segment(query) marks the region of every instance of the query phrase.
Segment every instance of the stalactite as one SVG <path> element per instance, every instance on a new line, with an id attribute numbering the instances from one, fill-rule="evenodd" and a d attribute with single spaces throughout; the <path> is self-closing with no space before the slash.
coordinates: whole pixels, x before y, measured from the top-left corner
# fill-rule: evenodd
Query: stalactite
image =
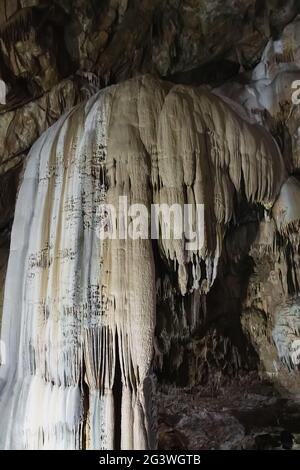
<path id="1" fill-rule="evenodd" d="M 122 449 L 155 447 L 155 426 L 151 372 L 156 299 L 154 256 L 150 239 L 100 239 L 97 235 L 103 223 L 103 213 L 97 209 L 104 202 L 118 206 L 118 196 L 128 196 L 128 204 L 143 203 L 149 210 L 152 203 L 204 205 L 204 246 L 188 251 L 184 240 L 159 239 L 160 254 L 173 265 L 182 295 L 205 283 L 207 292 L 215 279 L 225 229 L 233 215 L 233 196 L 243 188 L 247 199 L 271 208 L 280 190 L 284 176 L 283 162 L 275 141 L 261 128 L 244 120 L 223 101 L 206 90 L 162 83 L 146 76 L 103 90 L 65 115 L 35 143 L 30 153 L 16 208 L 6 286 L 2 335 L 7 351 L 7 362 L 0 370 L 1 448 L 73 448 L 108 449 L 114 447 L 119 432 Z M 116 405 L 117 368 L 120 374 L 120 411 Z M 89 392 L 86 423 L 84 403 L 86 384 Z"/>
<path id="2" fill-rule="evenodd" d="M 276 223 L 277 228 L 280 233 L 286 237 L 293 237 L 293 234 L 298 235 L 299 230 L 300 212 L 300 182 L 294 177 L 289 177 L 282 187 L 279 195 L 272 209 L 272 215 Z M 290 241 L 296 242 L 296 240 L 294 239 Z"/>

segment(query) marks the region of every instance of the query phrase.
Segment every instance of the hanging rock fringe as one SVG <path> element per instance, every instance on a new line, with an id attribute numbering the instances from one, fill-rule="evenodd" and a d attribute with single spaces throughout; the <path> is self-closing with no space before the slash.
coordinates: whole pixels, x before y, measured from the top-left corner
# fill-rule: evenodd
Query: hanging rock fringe
<path id="1" fill-rule="evenodd" d="M 275 141 L 259 126 L 245 121 L 222 100 L 205 89 L 171 85 L 146 76 L 101 91 L 66 114 L 37 141 L 31 150 L 19 195 L 15 214 L 5 292 L 2 338 L 6 346 L 7 363 L 0 368 L 0 447 L 8 449 L 111 449 L 119 445 L 124 449 L 154 448 L 156 444 L 155 419 L 151 373 L 156 302 L 155 269 L 151 240 L 100 240 L 97 233 L 103 221 L 98 206 L 104 201 L 118 207 L 118 196 L 128 196 L 128 204 L 143 203 L 149 210 L 152 203 L 205 205 L 204 230 L 204 246 L 187 251 L 184 240 L 160 240 L 161 255 L 173 264 L 182 295 L 206 282 L 208 291 L 215 278 L 225 229 L 232 217 L 234 196 L 243 186 L 248 200 L 271 208 L 280 190 L 284 176 L 283 162 Z M 197 269 L 203 259 L 204 269 Z"/>

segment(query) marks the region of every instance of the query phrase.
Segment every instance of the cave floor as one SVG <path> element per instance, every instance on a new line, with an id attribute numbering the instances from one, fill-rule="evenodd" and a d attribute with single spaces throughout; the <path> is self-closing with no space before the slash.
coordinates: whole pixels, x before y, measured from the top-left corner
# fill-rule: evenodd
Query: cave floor
<path id="1" fill-rule="evenodd" d="M 163 450 L 191 450 L 222 449 L 226 450 L 235 449 L 257 449 L 262 450 L 279 449 L 300 449 L 300 396 L 284 396 L 276 390 L 272 384 L 255 380 L 239 380 L 217 389 L 209 387 L 177 388 L 168 386 L 160 387 L 158 400 L 159 406 L 159 448 Z"/>

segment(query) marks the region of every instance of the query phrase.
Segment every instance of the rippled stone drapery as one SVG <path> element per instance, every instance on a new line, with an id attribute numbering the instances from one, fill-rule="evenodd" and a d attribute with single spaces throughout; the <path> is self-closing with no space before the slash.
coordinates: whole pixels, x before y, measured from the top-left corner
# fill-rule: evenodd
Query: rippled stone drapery
<path id="1" fill-rule="evenodd" d="M 0 412 L 1 418 L 0 446 L 5 448 L 110 449 L 119 446 L 123 449 L 155 447 L 155 412 L 152 401 L 151 365 L 155 322 L 155 271 L 151 240 L 99 240 L 97 232 L 102 222 L 98 207 L 103 201 L 117 205 L 119 196 L 126 195 L 129 203 L 144 203 L 149 209 L 151 203 L 205 204 L 205 243 L 201 250 L 186 251 L 185 240 L 160 240 L 160 252 L 174 267 L 182 295 L 201 286 L 208 291 L 214 280 L 225 230 L 234 213 L 234 194 L 243 190 L 247 199 L 271 208 L 284 180 L 284 167 L 277 145 L 264 129 L 245 120 L 220 99 L 205 90 L 162 83 L 149 77 L 141 77 L 100 92 L 86 103 L 78 106 L 64 116 L 36 142 L 31 151 L 17 203 L 6 284 L 2 336 L 6 346 L 6 363 L 1 368 Z M 202 259 L 205 267 L 199 268 Z"/>

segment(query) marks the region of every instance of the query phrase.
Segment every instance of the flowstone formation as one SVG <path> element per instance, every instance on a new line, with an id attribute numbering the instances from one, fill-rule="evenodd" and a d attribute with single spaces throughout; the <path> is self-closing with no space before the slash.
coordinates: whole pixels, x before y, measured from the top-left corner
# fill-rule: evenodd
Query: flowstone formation
<path id="1" fill-rule="evenodd" d="M 188 251 L 184 237 L 178 240 L 160 238 L 158 246 L 160 256 L 177 278 L 178 289 L 182 296 L 199 289 L 207 294 L 215 279 L 224 236 L 234 213 L 234 198 L 242 193 L 246 201 L 259 204 L 268 211 L 274 203 L 285 178 L 284 164 L 277 143 L 263 128 L 244 119 L 225 102 L 205 89 L 175 85 L 144 76 L 104 90 L 66 114 L 36 142 L 30 153 L 17 202 L 6 282 L 2 338 L 6 346 L 6 362 L 1 368 L 1 448 L 46 449 L 155 448 L 155 410 L 153 399 L 152 365 L 156 316 L 156 287 L 155 258 L 151 239 L 125 240 L 98 237 L 104 221 L 100 203 L 117 205 L 119 196 L 127 196 L 129 204 L 142 203 L 149 209 L 152 203 L 204 205 L 204 245 Z"/>

